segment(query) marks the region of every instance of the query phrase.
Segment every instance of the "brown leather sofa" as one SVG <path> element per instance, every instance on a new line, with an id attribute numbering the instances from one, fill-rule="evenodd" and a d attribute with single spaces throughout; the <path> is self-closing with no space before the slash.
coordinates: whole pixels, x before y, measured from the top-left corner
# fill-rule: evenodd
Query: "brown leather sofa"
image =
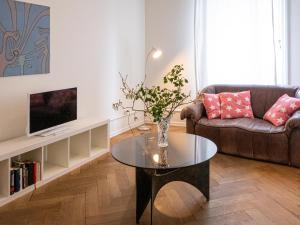
<path id="1" fill-rule="evenodd" d="M 216 143 L 219 152 L 255 159 L 268 161 L 300 167 L 300 111 L 297 111 L 288 121 L 285 126 L 277 127 L 262 119 L 267 110 L 285 93 L 292 97 L 300 98 L 300 89 L 297 87 L 287 87 L 254 85 L 248 86 L 213 85 L 203 89 L 202 93 L 236 92 L 250 90 L 251 96 L 252 107 L 255 119 L 246 118 L 221 120 L 221 119 L 208 120 L 206 114 L 203 104 L 198 100 L 184 108 L 181 113 L 181 119 L 186 119 L 186 129 L 188 133 L 199 135 L 210 139 Z"/>

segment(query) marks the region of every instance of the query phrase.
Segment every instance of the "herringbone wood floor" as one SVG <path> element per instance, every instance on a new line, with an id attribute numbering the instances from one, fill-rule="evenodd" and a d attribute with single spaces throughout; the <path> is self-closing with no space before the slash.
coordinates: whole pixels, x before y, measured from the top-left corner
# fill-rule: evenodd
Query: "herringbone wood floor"
<path id="1" fill-rule="evenodd" d="M 288 224 L 295 225 L 300 224 L 300 169 L 249 160 L 223 155 L 218 155 L 211 161 L 211 200 L 207 203 L 200 192 L 187 184 L 176 182 L 166 185 L 160 192 L 155 202 L 154 219 L 154 224 L 165 225 L 185 224 L 190 225 L 202 224 L 207 225 L 252 225 L 256 224 L 261 225 L 275 224 L 282 225 Z M 124 166 L 113 160 L 109 155 L 77 170 L 0 209 L 0 225 L 7 225 L 122 225 L 135 225 L 135 172 L 133 168 Z M 150 224 L 149 207 L 143 216 L 140 224 Z M 112 139 L 113 143 L 132 134 L 127 133 Z M 184 132 L 183 128 L 173 128 L 172 129 L 179 132 Z"/>

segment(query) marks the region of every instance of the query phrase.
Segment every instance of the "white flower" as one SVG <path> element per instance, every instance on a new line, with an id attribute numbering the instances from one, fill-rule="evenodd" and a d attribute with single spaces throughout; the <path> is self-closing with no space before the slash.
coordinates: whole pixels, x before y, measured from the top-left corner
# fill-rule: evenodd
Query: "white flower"
<path id="1" fill-rule="evenodd" d="M 231 106 L 227 106 L 226 109 L 226 110 L 231 111 L 232 109 L 232 107 Z"/>
<path id="2" fill-rule="evenodd" d="M 237 113 L 241 113 L 241 109 L 237 109 L 235 110 Z"/>
<path id="3" fill-rule="evenodd" d="M 245 106 L 246 111 L 247 110 L 250 110 L 250 106 Z"/>
<path id="4" fill-rule="evenodd" d="M 210 108 L 211 110 L 215 110 L 216 108 L 216 107 L 212 105 L 211 107 L 210 105 Z"/>
<path id="5" fill-rule="evenodd" d="M 246 96 L 245 101 L 250 102 L 250 100 L 248 96 L 247 98 Z"/>
<path id="6" fill-rule="evenodd" d="M 283 113 L 285 113 L 287 111 L 285 107 L 283 107 L 279 110 Z"/>
<path id="7" fill-rule="evenodd" d="M 297 107 L 295 103 L 293 102 L 294 103 L 290 104 L 290 108 L 295 109 Z"/>
<path id="8" fill-rule="evenodd" d="M 212 118 L 215 118 L 216 116 L 216 114 L 214 112 L 212 115 Z"/>
<path id="9" fill-rule="evenodd" d="M 212 102 L 210 101 L 214 100 L 210 97 L 208 99 L 208 101 Z"/>
<path id="10" fill-rule="evenodd" d="M 228 102 L 231 102 L 232 100 L 231 96 L 230 98 L 229 96 L 227 99 Z"/>
<path id="11" fill-rule="evenodd" d="M 277 121 L 279 124 L 283 124 L 284 120 L 282 118 L 278 118 L 280 119 L 277 119 Z"/>
<path id="12" fill-rule="evenodd" d="M 236 103 L 237 105 L 241 105 L 242 102 L 240 101 L 242 100 L 238 100 Z"/>
<path id="13" fill-rule="evenodd" d="M 275 118 L 276 116 L 275 112 L 274 114 L 273 112 L 271 115 L 272 118 Z"/>
<path id="14" fill-rule="evenodd" d="M 238 97 L 238 93 L 234 93 L 233 95 L 234 97 Z"/>

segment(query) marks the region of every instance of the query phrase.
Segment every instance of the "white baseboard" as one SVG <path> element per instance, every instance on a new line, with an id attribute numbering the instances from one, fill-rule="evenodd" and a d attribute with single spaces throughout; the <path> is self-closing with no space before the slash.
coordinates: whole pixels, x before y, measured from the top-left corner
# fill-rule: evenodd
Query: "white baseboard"
<path id="1" fill-rule="evenodd" d="M 111 119 L 110 121 L 111 125 L 110 124 L 111 129 L 110 133 L 110 137 L 114 137 L 131 129 L 130 128 L 128 124 L 128 116 L 126 115 L 121 115 L 123 116 L 116 117 Z M 176 110 L 178 111 L 175 111 L 170 123 L 171 126 L 176 126 L 185 127 L 186 125 L 185 120 L 181 120 L 179 115 L 181 110 Z M 130 124 L 131 128 L 135 128 L 144 124 L 143 114 L 141 114 L 137 117 L 140 118 L 136 121 L 135 122 L 133 118 L 133 114 L 134 113 L 130 114 Z M 153 124 L 155 124 L 153 122 L 146 119 L 146 123 Z"/>
<path id="2" fill-rule="evenodd" d="M 170 123 L 171 126 L 175 126 L 186 127 L 186 125 L 185 121 L 180 122 L 176 121 Z"/>
<path id="3" fill-rule="evenodd" d="M 136 121 L 134 121 L 134 116 L 133 112 L 130 116 L 129 120 L 130 122 L 130 126 L 128 124 L 128 117 L 127 115 L 123 115 L 115 118 L 112 118 L 110 121 L 110 129 L 111 127 L 110 133 L 110 137 L 114 137 L 131 129 L 129 128 L 135 128 L 144 124 L 143 114 L 135 114 L 138 118 L 138 120 Z"/>
<path id="4" fill-rule="evenodd" d="M 170 125 L 173 126 L 186 127 L 186 126 L 185 122 L 170 122 Z M 158 124 L 156 122 L 146 121 L 147 124 Z"/>
<path id="5" fill-rule="evenodd" d="M 185 120 L 181 120 L 180 118 L 180 114 L 181 110 L 179 109 L 175 110 L 175 111 L 172 118 L 170 122 L 170 125 L 173 126 L 186 127 L 186 124 Z M 156 124 L 154 123 L 148 119 L 146 119 L 146 123 L 152 124 Z"/>
<path id="6" fill-rule="evenodd" d="M 110 136 L 111 138 L 116 136 L 120 134 L 130 130 L 130 128 L 127 124 L 127 126 L 117 130 L 113 131 L 111 131 Z M 144 122 L 142 121 L 141 121 L 131 124 L 131 128 L 135 128 L 140 126 L 144 124 Z"/>

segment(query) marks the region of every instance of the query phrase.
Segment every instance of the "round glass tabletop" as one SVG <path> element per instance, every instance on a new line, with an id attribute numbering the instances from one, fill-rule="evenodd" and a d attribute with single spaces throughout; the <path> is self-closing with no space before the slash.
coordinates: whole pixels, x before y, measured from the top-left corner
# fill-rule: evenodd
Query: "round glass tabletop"
<path id="1" fill-rule="evenodd" d="M 170 132 L 168 140 L 169 145 L 165 148 L 158 147 L 156 134 L 145 134 L 129 138 L 119 142 L 113 145 L 111 151 L 113 158 L 122 163 L 134 167 L 149 169 L 170 169 L 181 168 L 196 165 L 211 159 L 217 153 L 217 146 L 211 141 L 202 137 L 185 133 L 174 133 Z"/>

